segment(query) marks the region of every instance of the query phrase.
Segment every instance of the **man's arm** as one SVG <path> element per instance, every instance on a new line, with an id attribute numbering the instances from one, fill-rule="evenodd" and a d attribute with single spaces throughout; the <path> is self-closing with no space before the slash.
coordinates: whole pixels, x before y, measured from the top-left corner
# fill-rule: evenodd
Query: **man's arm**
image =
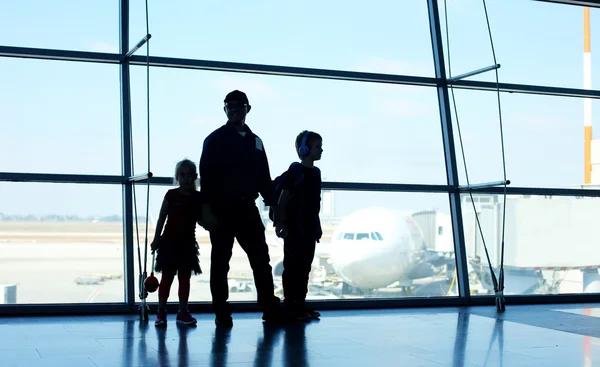
<path id="1" fill-rule="evenodd" d="M 259 167 L 260 171 L 259 182 L 259 192 L 266 204 L 270 206 L 275 204 L 278 199 L 273 197 L 273 182 L 270 174 L 270 170 L 265 148 L 263 143 L 260 158 Z"/>
<path id="2" fill-rule="evenodd" d="M 207 230 L 210 231 L 217 225 L 217 220 L 212 212 L 211 207 L 216 196 L 218 187 L 218 167 L 219 163 L 218 158 L 217 144 L 214 140 L 214 136 L 210 136 L 205 139 L 199 165 L 200 186 L 201 214 L 198 223 Z"/>
<path id="3" fill-rule="evenodd" d="M 204 142 L 199 165 L 200 189 L 204 203 L 210 203 L 212 198 L 214 197 L 218 186 L 217 180 L 218 158 L 217 146 L 213 136 L 209 136 Z"/>

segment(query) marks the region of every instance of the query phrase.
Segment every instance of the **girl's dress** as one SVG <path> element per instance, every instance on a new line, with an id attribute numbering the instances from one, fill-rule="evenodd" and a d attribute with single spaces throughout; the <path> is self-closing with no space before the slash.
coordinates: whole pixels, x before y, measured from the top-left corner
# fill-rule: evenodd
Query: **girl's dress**
<path id="1" fill-rule="evenodd" d="M 200 274 L 202 273 L 199 262 L 199 247 L 196 241 L 195 233 L 197 221 L 201 218 L 201 194 L 195 190 L 191 195 L 185 195 L 177 188 L 169 190 L 164 197 L 168 202 L 168 207 L 167 220 L 164 231 L 160 239 L 160 245 L 157 251 L 157 255 L 155 265 L 155 271 L 160 272 L 164 271 Z"/>

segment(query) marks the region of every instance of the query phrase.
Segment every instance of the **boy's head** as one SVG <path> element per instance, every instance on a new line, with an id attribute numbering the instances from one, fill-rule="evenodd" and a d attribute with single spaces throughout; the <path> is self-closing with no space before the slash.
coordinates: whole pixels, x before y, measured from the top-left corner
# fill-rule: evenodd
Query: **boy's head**
<path id="1" fill-rule="evenodd" d="M 238 90 L 235 90 L 227 94 L 224 101 L 224 110 L 228 118 L 228 121 L 235 124 L 239 124 L 244 122 L 246 115 L 251 109 L 248 99 L 245 93 Z"/>
<path id="2" fill-rule="evenodd" d="M 298 155 L 301 160 L 306 159 L 314 161 L 320 160 L 323 151 L 322 144 L 322 137 L 318 133 L 310 131 L 305 130 L 298 135 L 295 142 L 296 150 Z"/>

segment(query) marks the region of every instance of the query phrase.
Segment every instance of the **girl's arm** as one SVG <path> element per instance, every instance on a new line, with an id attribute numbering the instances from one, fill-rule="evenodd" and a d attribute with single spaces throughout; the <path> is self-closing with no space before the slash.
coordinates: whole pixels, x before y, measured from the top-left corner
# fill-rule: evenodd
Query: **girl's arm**
<path id="1" fill-rule="evenodd" d="M 159 240 L 162 233 L 165 222 L 167 217 L 168 209 L 169 204 L 166 198 L 165 198 L 162 203 L 159 216 L 157 223 L 153 242 L 152 243 L 151 247 L 153 251 L 157 249 L 159 244 Z"/>

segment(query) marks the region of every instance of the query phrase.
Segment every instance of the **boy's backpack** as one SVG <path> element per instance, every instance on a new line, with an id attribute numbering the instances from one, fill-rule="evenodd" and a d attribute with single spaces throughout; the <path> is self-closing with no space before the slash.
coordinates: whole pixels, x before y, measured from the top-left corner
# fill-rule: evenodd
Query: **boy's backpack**
<path id="1" fill-rule="evenodd" d="M 279 199 L 283 190 L 283 185 L 290 175 L 294 175 L 292 177 L 294 183 L 293 188 L 295 189 L 301 182 L 304 176 L 304 170 L 303 166 L 299 163 L 293 163 L 287 170 L 273 180 L 273 193 L 272 204 L 269 208 L 269 219 L 274 222 L 274 212 L 273 205 L 277 205 Z"/>

